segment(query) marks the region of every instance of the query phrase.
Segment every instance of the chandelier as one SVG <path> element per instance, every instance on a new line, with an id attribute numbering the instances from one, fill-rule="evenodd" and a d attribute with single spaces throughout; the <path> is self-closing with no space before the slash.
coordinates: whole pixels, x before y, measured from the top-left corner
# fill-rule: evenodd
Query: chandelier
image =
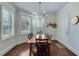
<path id="1" fill-rule="evenodd" d="M 41 4 L 43 3 L 39 2 L 38 1 L 39 5 L 39 20 L 41 20 Z"/>
<path id="2" fill-rule="evenodd" d="M 44 10 L 43 13 L 41 8 L 42 6 L 42 2 L 38 2 L 39 6 L 39 20 L 41 20 L 41 18 L 46 16 L 46 14 Z"/>

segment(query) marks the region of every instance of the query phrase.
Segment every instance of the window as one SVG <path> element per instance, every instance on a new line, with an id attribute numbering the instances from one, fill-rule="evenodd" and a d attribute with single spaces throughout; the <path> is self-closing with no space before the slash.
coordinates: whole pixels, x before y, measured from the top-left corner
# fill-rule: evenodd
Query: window
<path id="1" fill-rule="evenodd" d="M 11 9 L 2 7 L 2 32 L 1 30 L 2 34 L 2 39 L 3 39 L 11 37 L 14 33 L 14 14 L 12 10 Z"/>
<path id="2" fill-rule="evenodd" d="M 39 15 L 35 15 L 34 17 L 33 15 L 32 22 L 33 20 L 32 26 L 33 24 L 33 33 L 42 32 L 43 30 L 44 25 L 45 21 L 44 18 L 41 18 L 41 20 L 39 20 Z"/>
<path id="3" fill-rule="evenodd" d="M 28 30 L 28 26 L 29 24 L 28 20 L 26 16 L 22 16 L 21 21 L 21 30 L 23 31 L 24 30 Z"/>
<path id="4" fill-rule="evenodd" d="M 30 25 L 31 27 L 30 22 L 30 16 L 29 16 L 25 13 L 21 13 L 21 15 L 20 26 L 21 34 L 28 34 L 30 31 Z"/>

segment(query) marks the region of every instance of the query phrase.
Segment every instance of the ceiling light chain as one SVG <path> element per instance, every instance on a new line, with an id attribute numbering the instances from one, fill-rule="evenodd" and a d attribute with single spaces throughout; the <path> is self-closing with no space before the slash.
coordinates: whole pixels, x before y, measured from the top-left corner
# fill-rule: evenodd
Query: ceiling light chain
<path id="1" fill-rule="evenodd" d="M 42 2 L 39 2 L 39 20 L 41 20 L 41 6 Z"/>

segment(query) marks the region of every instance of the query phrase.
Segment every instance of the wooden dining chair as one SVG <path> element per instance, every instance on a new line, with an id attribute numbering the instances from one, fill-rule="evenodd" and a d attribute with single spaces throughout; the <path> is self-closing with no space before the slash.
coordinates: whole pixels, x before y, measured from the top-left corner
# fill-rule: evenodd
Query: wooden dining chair
<path id="1" fill-rule="evenodd" d="M 33 33 L 31 32 L 32 33 L 28 34 L 28 38 L 29 40 L 33 37 Z"/>
<path id="2" fill-rule="evenodd" d="M 48 36 L 48 37 L 51 41 L 52 35 L 47 33 L 46 36 Z"/>
<path id="3" fill-rule="evenodd" d="M 48 51 L 49 53 L 48 48 L 49 48 L 48 45 L 49 47 L 48 43 L 48 39 L 36 39 L 36 41 L 37 53 L 36 55 L 39 56 L 48 56 Z"/>
<path id="4" fill-rule="evenodd" d="M 49 37 L 50 41 L 52 37 L 52 36 L 51 34 Z"/>

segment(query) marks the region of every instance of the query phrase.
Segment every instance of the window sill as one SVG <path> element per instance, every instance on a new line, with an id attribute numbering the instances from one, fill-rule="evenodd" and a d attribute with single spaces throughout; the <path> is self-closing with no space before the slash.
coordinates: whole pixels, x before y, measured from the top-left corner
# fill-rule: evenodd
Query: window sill
<path id="1" fill-rule="evenodd" d="M 8 35 L 3 35 L 1 39 L 1 40 L 5 40 L 10 38 L 14 35 L 10 34 L 6 34 Z"/>

